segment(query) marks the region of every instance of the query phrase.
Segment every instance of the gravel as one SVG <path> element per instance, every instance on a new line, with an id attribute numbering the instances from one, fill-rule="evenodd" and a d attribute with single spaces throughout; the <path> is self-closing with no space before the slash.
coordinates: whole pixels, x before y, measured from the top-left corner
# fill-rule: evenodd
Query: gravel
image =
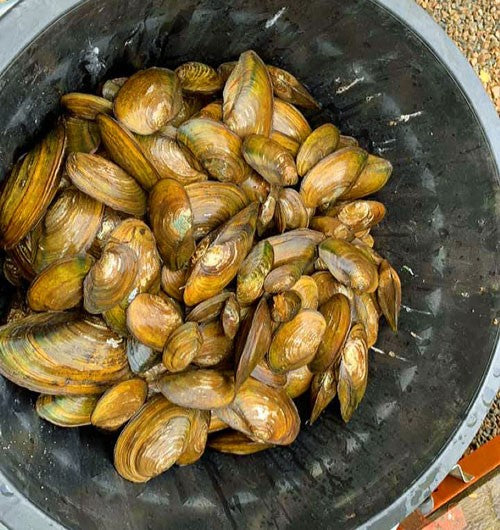
<path id="1" fill-rule="evenodd" d="M 495 104 L 497 110 L 500 114 L 500 68 L 499 64 L 500 50 L 500 27 L 499 23 L 500 7 L 500 0 L 416 0 L 417 4 L 426 9 L 431 16 L 439 23 L 458 46 L 470 62 Z"/>

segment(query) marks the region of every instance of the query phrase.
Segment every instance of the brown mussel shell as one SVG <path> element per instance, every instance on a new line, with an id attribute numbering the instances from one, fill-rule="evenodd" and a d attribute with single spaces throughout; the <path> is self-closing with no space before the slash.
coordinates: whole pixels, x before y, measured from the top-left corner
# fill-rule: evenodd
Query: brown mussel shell
<path id="1" fill-rule="evenodd" d="M 61 103 L 66 109 L 77 117 L 90 120 L 94 120 L 98 114 L 103 113 L 108 114 L 112 114 L 112 103 L 107 99 L 91 94 L 74 92 L 65 94 L 61 98 Z"/>
<path id="2" fill-rule="evenodd" d="M 115 78 L 105 81 L 102 87 L 101 91 L 102 97 L 110 101 L 113 101 L 116 95 L 120 89 L 127 80 L 127 77 L 118 77 L 120 78 Z"/>
<path id="3" fill-rule="evenodd" d="M 218 432 L 222 430 L 227 429 L 230 427 L 224 422 L 216 415 L 216 411 L 212 410 L 211 413 L 210 421 L 208 430 L 208 434 Z"/>
<path id="4" fill-rule="evenodd" d="M 298 294 L 300 298 L 301 303 L 301 307 L 305 309 L 318 309 L 319 297 L 318 286 L 312 277 L 307 275 L 302 275 L 292 287 L 292 291 Z"/>
<path id="5" fill-rule="evenodd" d="M 211 415 L 210 411 L 202 410 L 196 410 L 192 416 L 191 425 L 188 437 L 186 441 L 186 446 L 183 452 L 179 457 L 176 462 L 177 465 L 182 466 L 191 464 L 200 459 L 204 452 L 206 446 Z"/>
<path id="6" fill-rule="evenodd" d="M 176 68 L 175 72 L 180 81 L 181 86 L 183 91 L 188 93 L 203 94 L 211 95 L 222 89 L 223 85 L 223 81 L 215 69 L 201 62 L 190 61 L 183 64 Z"/>
<path id="7" fill-rule="evenodd" d="M 297 171 L 300 176 L 306 175 L 309 170 L 321 160 L 336 150 L 340 136 L 339 130 L 332 123 L 326 123 L 311 132 L 301 145 L 297 155 Z"/>
<path id="8" fill-rule="evenodd" d="M 212 449 L 219 452 L 242 456 L 256 453 L 273 447 L 273 444 L 257 442 L 240 432 L 232 430 L 231 431 L 223 432 L 215 436 L 210 438 L 207 445 Z"/>
<path id="9" fill-rule="evenodd" d="M 328 216 L 316 216 L 311 219 L 310 224 L 309 223 L 310 228 L 324 233 L 326 237 L 332 237 L 338 239 L 343 239 L 347 241 L 352 241 L 354 238 L 354 234 L 350 227 L 346 225 L 336 218 Z"/>
<path id="10" fill-rule="evenodd" d="M 378 305 L 375 297 L 375 293 L 363 293 L 355 295 L 354 300 L 354 307 L 356 314 L 356 320 L 362 323 L 365 329 L 367 340 L 367 347 L 370 348 L 375 345 L 378 337 L 379 323 L 379 318 Z"/>
<path id="11" fill-rule="evenodd" d="M 200 330 L 202 337 L 202 343 L 201 347 L 193 360 L 194 364 L 202 368 L 211 367 L 217 365 L 229 357 L 232 353 L 233 341 L 228 338 L 225 334 L 221 324 L 217 319 L 209 322 L 205 323 L 200 326 Z"/>
<path id="12" fill-rule="evenodd" d="M 273 268 L 294 261 L 306 261 L 313 260 L 315 255 L 316 247 L 325 237 L 321 232 L 308 229 L 296 229 L 281 234 L 269 237 L 265 241 L 269 242 L 273 248 L 274 256 Z"/>
<path id="13" fill-rule="evenodd" d="M 208 118 L 217 121 L 222 122 L 223 118 L 223 109 L 221 100 L 216 100 L 218 101 L 213 101 L 204 106 L 199 111 L 195 116 L 196 117 Z"/>
<path id="14" fill-rule="evenodd" d="M 282 233 L 286 230 L 301 228 L 307 228 L 309 224 L 309 215 L 307 210 L 302 201 L 300 194 L 294 188 L 282 188 L 279 193 L 278 200 L 275 211 L 275 219 L 278 231 Z"/>
<path id="15" fill-rule="evenodd" d="M 297 140 L 278 131 L 273 130 L 269 136 L 270 139 L 279 144 L 290 152 L 295 159 L 298 153 L 300 148 L 300 144 Z"/>
<path id="16" fill-rule="evenodd" d="M 97 125 L 94 121 L 88 120 L 74 116 L 67 116 L 64 121 L 67 140 L 66 153 L 77 152 L 90 153 L 94 153 L 100 145 L 100 138 L 99 129 Z"/>
<path id="17" fill-rule="evenodd" d="M 198 324 L 194 322 L 186 322 L 173 331 L 167 341 L 163 351 L 162 361 L 168 371 L 173 373 L 182 371 L 187 368 L 200 351 L 202 346 L 203 338 Z"/>
<path id="18" fill-rule="evenodd" d="M 310 109 L 318 109 L 319 105 L 300 81 L 294 76 L 286 70 L 268 64 L 267 67 L 273 87 L 274 95 L 289 103 Z"/>
<path id="19" fill-rule="evenodd" d="M 188 314 L 186 318 L 187 321 L 202 323 L 217 319 L 221 313 L 227 301 L 230 297 L 232 293 L 228 291 L 222 291 L 222 292 L 212 297 L 201 302 L 192 308 L 192 309 Z"/>
<path id="20" fill-rule="evenodd" d="M 263 287 L 265 292 L 272 294 L 286 291 L 292 288 L 301 276 L 304 269 L 304 263 L 300 261 L 288 263 L 275 268 L 269 272 L 264 281 Z"/>
<path id="21" fill-rule="evenodd" d="M 302 367 L 292 370 L 287 373 L 287 382 L 285 386 L 285 390 L 290 398 L 294 399 L 305 393 L 309 388 L 313 377 L 313 373 L 309 369 L 307 365 L 302 366 Z"/>
<path id="22" fill-rule="evenodd" d="M 392 172 L 392 164 L 387 160 L 373 155 L 369 155 L 366 164 L 355 181 L 352 187 L 344 192 L 341 197 L 344 200 L 351 200 L 361 198 L 379 191 L 387 182 Z"/>
<path id="23" fill-rule="evenodd" d="M 348 203 L 339 209 L 337 216 L 340 222 L 349 227 L 353 232 L 357 233 L 371 228 L 380 222 L 385 217 L 386 209 L 384 205 L 377 201 L 357 200 Z"/>
<path id="24" fill-rule="evenodd" d="M 266 241 L 262 241 L 255 245 L 241 265 L 238 272 L 237 281 L 237 288 L 236 292 L 238 301 L 244 305 L 249 305 L 259 297 L 262 293 L 265 279 L 273 266 L 274 256 L 273 248 L 270 243 Z"/>
<path id="25" fill-rule="evenodd" d="M 90 418 L 98 399 L 98 396 L 76 396 L 62 395 L 56 396 L 52 395 L 40 394 L 36 402 L 36 412 L 40 417 L 53 424 L 62 427 L 77 427 L 90 425 Z"/>
<path id="26" fill-rule="evenodd" d="M 240 324 L 240 306 L 238 302 L 234 293 L 231 293 L 226 301 L 223 309 L 221 315 L 221 321 L 223 329 L 225 334 L 229 339 L 233 340 L 235 336 L 238 331 Z"/>
<path id="27" fill-rule="evenodd" d="M 299 294 L 292 290 L 279 293 L 273 296 L 272 302 L 271 315 L 273 321 L 278 323 L 287 322 L 296 316 L 301 308 L 301 298 Z"/>
<path id="28" fill-rule="evenodd" d="M 394 333 L 397 333 L 398 320 L 401 304 L 401 284 L 400 279 L 397 273 L 387 260 L 383 260 L 379 267 L 379 284 L 377 292 L 378 303 L 386 319 Z"/>
<path id="29" fill-rule="evenodd" d="M 312 380 L 310 388 L 310 393 L 311 413 L 309 422 L 311 426 L 327 406 L 335 397 L 337 393 L 337 377 L 338 367 L 332 367 L 324 372 L 322 372 L 315 374 Z"/>
<path id="30" fill-rule="evenodd" d="M 278 132 L 291 138 L 300 144 L 302 144 L 312 131 L 307 121 L 300 111 L 290 104 L 277 98 L 274 98 L 273 114 L 272 121 L 272 130 Z"/>

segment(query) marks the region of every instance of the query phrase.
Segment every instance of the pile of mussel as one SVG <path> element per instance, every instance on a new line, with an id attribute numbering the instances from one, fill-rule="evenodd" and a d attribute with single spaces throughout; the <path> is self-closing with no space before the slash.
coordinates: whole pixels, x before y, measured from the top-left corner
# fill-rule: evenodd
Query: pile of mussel
<path id="1" fill-rule="evenodd" d="M 337 395 L 343 420 L 349 422 L 367 387 L 368 349 L 376 343 L 381 314 L 396 332 L 402 291 L 396 270 L 375 250 L 371 229 L 386 216 L 384 204 L 364 198 L 383 188 L 391 173 L 391 163 L 360 148 L 355 138 L 342 135 L 331 122 L 312 130 L 301 110 L 319 107 L 305 87 L 289 72 L 264 63 L 254 51 L 245 51 L 237 61 L 214 68 L 196 61 L 183 64 L 176 69 L 150 68 L 103 83 L 101 96 L 71 92 L 60 99 L 66 114 L 38 144 L 16 163 L 0 195 L 0 246 L 5 250 L 4 275 L 18 290 L 20 302 L 0 331 L 0 373 L 13 382 L 37 393 L 36 412 L 47 421 L 66 427 L 89 425 L 110 431 L 121 429 L 114 450 L 115 468 L 128 481 L 144 482 L 173 466 L 194 463 L 208 447 L 227 453 L 248 454 L 295 441 L 301 423 L 294 399 L 309 391 L 311 424 Z"/>

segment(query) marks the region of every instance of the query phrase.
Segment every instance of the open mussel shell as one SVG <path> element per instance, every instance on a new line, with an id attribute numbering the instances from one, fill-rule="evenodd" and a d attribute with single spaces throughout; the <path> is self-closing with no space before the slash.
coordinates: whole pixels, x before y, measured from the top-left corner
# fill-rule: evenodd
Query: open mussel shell
<path id="1" fill-rule="evenodd" d="M 99 114 L 96 119 L 100 132 L 102 141 L 112 160 L 122 168 L 138 182 L 144 190 L 149 190 L 161 178 L 154 165 L 148 158 L 136 139 L 127 129 L 111 117 L 104 114 Z"/>
<path id="2" fill-rule="evenodd" d="M 200 348 L 193 360 L 194 364 L 202 368 L 212 367 L 217 365 L 230 357 L 233 352 L 233 341 L 226 336 L 219 320 L 214 320 L 200 325 L 200 330 L 202 338 L 202 343 Z"/>
<path id="3" fill-rule="evenodd" d="M 229 428 L 230 427 L 217 416 L 216 411 L 212 410 L 211 413 L 208 431 L 209 434 L 221 431 Z"/>
<path id="4" fill-rule="evenodd" d="M 270 134 L 269 138 L 280 145 L 291 153 L 294 158 L 295 158 L 300 148 L 300 144 L 297 140 L 278 131 L 273 130 Z"/>
<path id="5" fill-rule="evenodd" d="M 193 229 L 193 215 L 189 198 L 182 184 L 172 179 L 162 179 L 152 189 L 149 196 L 149 217 L 153 233 L 155 236 L 159 252 L 166 266 L 173 270 L 182 269 L 188 262 L 195 249 L 195 243 Z"/>
<path id="6" fill-rule="evenodd" d="M 6 249 L 10 249 L 19 243 L 38 222 L 43 216 L 57 191 L 60 178 L 60 169 L 66 145 L 66 137 L 63 125 L 58 125 L 20 161 L 16 164 L 7 179 L 0 196 L 0 246 Z"/>
<path id="7" fill-rule="evenodd" d="M 249 305 L 261 295 L 265 279 L 273 266 L 274 254 L 272 245 L 268 241 L 263 241 L 255 245 L 241 265 L 238 272 L 237 281 L 237 298 L 240 303 L 244 305 Z"/>
<path id="8" fill-rule="evenodd" d="M 338 239 L 343 239 L 347 241 L 352 241 L 354 238 L 354 234 L 351 228 L 343 223 L 337 218 L 326 216 L 316 216 L 311 219 L 309 224 L 310 228 L 318 231 L 324 233 L 326 237 L 332 237 Z"/>
<path id="9" fill-rule="evenodd" d="M 297 171 L 293 157 L 289 151 L 266 136 L 254 134 L 246 135 L 242 148 L 243 155 L 246 162 L 269 183 L 281 186 L 291 186 L 296 184 L 298 180 Z"/>
<path id="10" fill-rule="evenodd" d="M 377 292 L 377 297 L 379 305 L 384 315 L 392 330 L 396 333 L 398 325 L 398 320 L 401 304 L 401 284 L 400 279 L 397 273 L 387 260 L 383 260 L 379 267 L 379 284 Z"/>
<path id="11" fill-rule="evenodd" d="M 172 332 L 182 324 L 182 316 L 177 306 L 167 297 L 146 293 L 141 293 L 134 298 L 127 309 L 127 327 L 132 335 L 142 343 L 156 350 L 162 350 Z"/>
<path id="12" fill-rule="evenodd" d="M 169 296 L 173 298 L 178 301 L 183 301 L 183 290 L 187 277 L 187 269 L 182 269 L 174 271 L 163 265 L 161 272 L 161 287 L 164 292 Z"/>
<path id="13" fill-rule="evenodd" d="M 253 454 L 273 447 L 273 444 L 268 443 L 256 442 L 241 432 L 230 430 L 211 437 L 208 442 L 208 447 L 219 452 L 238 455 L 241 456 Z"/>
<path id="14" fill-rule="evenodd" d="M 212 297 L 201 302 L 192 308 L 192 309 L 187 316 L 185 320 L 200 323 L 209 322 L 219 317 L 227 301 L 232 294 L 228 291 L 222 291 L 222 292 Z"/>
<path id="15" fill-rule="evenodd" d="M 304 261 L 293 261 L 295 262 L 288 263 L 275 268 L 269 272 L 264 281 L 263 287 L 265 292 L 272 294 L 286 291 L 292 288 L 301 276 L 304 269 Z"/>
<path id="16" fill-rule="evenodd" d="M 168 371 L 173 373 L 182 371 L 187 368 L 200 351 L 203 342 L 203 338 L 198 324 L 194 322 L 186 322 L 173 331 L 167 341 L 163 351 L 162 361 Z"/>
<path id="17" fill-rule="evenodd" d="M 386 209 L 384 205 L 378 201 L 356 200 L 357 201 L 350 202 L 341 207 L 340 208 L 336 216 L 342 223 L 350 228 L 353 232 L 357 233 L 371 228 L 380 222 L 385 217 Z"/>
<path id="18" fill-rule="evenodd" d="M 268 136 L 270 132 L 273 112 L 273 93 L 269 74 L 265 65 L 258 55 L 254 51 L 250 50 L 241 54 L 237 63 L 226 81 L 223 92 L 223 118 L 228 127 L 242 138 L 250 134 L 260 134 Z"/>
<path id="19" fill-rule="evenodd" d="M 272 337 L 272 331 L 271 320 L 268 305 L 263 297 L 259 302 L 255 310 L 248 315 L 243 323 L 241 332 L 237 340 L 236 349 L 235 384 L 237 390 L 245 382 L 252 373 L 258 364 L 264 357 L 269 349 Z"/>
<path id="20" fill-rule="evenodd" d="M 91 424 L 90 418 L 98 400 L 98 396 L 88 395 L 90 396 L 77 396 L 61 395 L 57 396 L 42 394 L 37 398 L 36 405 L 36 411 L 39 416 L 47 421 L 61 427 L 79 427 Z"/>
<path id="21" fill-rule="evenodd" d="M 350 188 L 356 180 L 366 162 L 368 155 L 365 151 L 357 147 L 349 147 L 334 152 L 319 161 L 316 165 L 311 168 L 302 180 L 300 192 L 305 206 L 312 207 L 328 204 L 336 200 Z"/>
<path id="22" fill-rule="evenodd" d="M 315 109 L 319 108 L 319 105 L 300 81 L 294 76 L 286 70 L 268 64 L 267 67 L 273 87 L 274 95 L 289 103 L 310 109 Z"/>
<path id="23" fill-rule="evenodd" d="M 300 195 L 294 188 L 282 188 L 279 193 L 278 200 L 275 211 L 275 219 L 278 230 L 282 233 L 286 230 L 309 227 L 309 215 Z"/>
<path id="24" fill-rule="evenodd" d="M 379 323 L 379 318 L 378 305 L 376 301 L 375 293 L 362 293 L 360 294 L 356 294 L 354 298 L 354 307 L 356 314 L 356 320 L 364 325 L 367 339 L 367 346 L 370 348 L 375 345 L 378 337 Z"/>
<path id="25" fill-rule="evenodd" d="M 184 300 L 187 305 L 194 305 L 219 293 L 236 275 L 239 268 L 252 246 L 257 221 L 258 203 L 252 203 L 229 220 L 223 227 L 218 235 L 195 265 L 187 281 L 184 291 Z"/>
<path id="26" fill-rule="evenodd" d="M 328 238 L 319 245 L 319 255 L 327 265 L 330 272 L 337 280 L 358 292 L 373 292 L 377 289 L 378 283 L 378 274 L 376 266 L 354 245 L 345 241 L 340 239 Z"/>
<path id="27" fill-rule="evenodd" d="M 341 415 L 344 421 L 348 422 L 364 396 L 367 384 L 368 368 L 368 351 L 366 335 L 363 325 L 358 323 L 352 327 L 342 351 L 338 378 L 337 391 L 340 404 Z"/>
<path id="28" fill-rule="evenodd" d="M 96 314 L 109 310 L 126 298 L 132 289 L 136 280 L 137 270 L 136 254 L 129 246 L 111 241 L 106 246 L 101 256 L 91 269 L 84 281 L 83 285 L 84 307 L 89 313 Z"/>
<path id="29" fill-rule="evenodd" d="M 291 290 L 279 293 L 273 296 L 272 300 L 271 315 L 273 321 L 278 323 L 287 322 L 296 316 L 301 308 L 301 299 L 298 293 Z"/>
<path id="30" fill-rule="evenodd" d="M 199 111 L 195 116 L 196 117 L 208 118 L 217 121 L 223 121 L 223 109 L 221 100 L 216 100 L 218 101 L 213 101 L 202 107 Z"/>
<path id="31" fill-rule="evenodd" d="M 153 67 L 145 70 L 138 71 L 129 78 L 120 89 L 113 102 L 114 115 L 131 131 L 143 135 L 151 134 L 157 131 L 178 113 L 182 104 L 182 93 L 179 80 L 175 73 L 169 69 Z"/>
<path id="32" fill-rule="evenodd" d="M 245 163 L 241 154 L 241 138 L 222 123 L 206 118 L 192 118 L 178 128 L 177 137 L 180 142 L 188 148 L 212 177 L 222 182 L 228 182 L 241 183 L 245 177 Z"/>
<path id="33" fill-rule="evenodd" d="M 228 406 L 217 410 L 217 415 L 232 428 L 245 434 L 255 441 L 279 445 L 287 445 L 293 442 L 297 436 L 300 428 L 300 418 L 294 403 L 284 390 L 268 386 L 250 377 L 241 385 L 232 403 Z"/>
<path id="34" fill-rule="evenodd" d="M 365 166 L 358 176 L 352 187 L 344 192 L 341 197 L 344 200 L 351 200 L 361 198 L 376 192 L 385 186 L 392 172 L 392 164 L 387 160 L 373 155 L 369 155 Z"/>
<path id="35" fill-rule="evenodd" d="M 294 399 L 305 393 L 309 388 L 310 385 L 313 378 L 313 373 L 309 369 L 307 365 L 301 367 L 293 370 L 290 370 L 287 374 L 287 382 L 285 386 L 285 390 L 287 394 L 290 398 Z"/>
<path id="36" fill-rule="evenodd" d="M 320 306 L 319 311 L 324 316 L 326 323 L 326 329 L 322 341 L 319 346 L 316 354 L 309 364 L 310 370 L 315 373 L 324 372 L 332 366 L 336 365 L 351 326 L 351 312 L 349 300 L 345 295 L 338 293 L 332 296 L 327 302 Z"/>
<path id="37" fill-rule="evenodd" d="M 240 306 L 238 302 L 234 293 L 231 293 L 229 297 L 226 301 L 223 308 L 221 315 L 221 321 L 223 329 L 225 334 L 229 339 L 233 340 L 237 333 L 240 325 Z"/>
<path id="38" fill-rule="evenodd" d="M 269 242 L 273 248 L 274 256 L 273 268 L 293 261 L 308 261 L 314 258 L 316 247 L 326 236 L 320 232 L 308 229 L 295 229 L 281 234 L 269 237 L 265 241 Z"/>
<path id="39" fill-rule="evenodd" d="M 300 144 L 310 135 L 311 129 L 307 121 L 300 111 L 290 104 L 278 98 L 274 98 L 273 114 L 272 121 L 272 130 L 279 132 L 291 138 Z"/>
<path id="40" fill-rule="evenodd" d="M 180 81 L 181 86 L 183 91 L 189 93 L 206 94 L 208 95 L 213 94 L 222 89 L 223 85 L 223 81 L 215 69 L 203 63 L 192 61 L 183 64 L 176 68 L 175 72 Z"/>
<path id="41" fill-rule="evenodd" d="M 36 311 L 63 311 L 78 306 L 81 302 L 83 298 L 83 282 L 85 277 L 94 263 L 94 259 L 88 255 L 78 257 L 63 258 L 54 262 L 42 271 L 34 280 L 30 286 L 27 293 L 27 300 L 30 308 Z"/>
<path id="42" fill-rule="evenodd" d="M 204 410 L 195 410 L 192 416 L 191 426 L 184 450 L 175 463 L 180 466 L 189 465 L 200 459 L 205 450 L 206 446 L 211 415 L 210 411 Z"/>
<path id="43" fill-rule="evenodd" d="M 108 240 L 110 235 L 117 226 L 123 221 L 126 216 L 122 213 L 116 211 L 111 208 L 106 207 L 103 214 L 100 225 L 91 246 L 88 251 L 93 256 L 96 258 L 100 257 Z"/>
<path id="44" fill-rule="evenodd" d="M 304 176 L 318 162 L 336 150 L 340 136 L 339 129 L 330 123 L 325 123 L 310 133 L 301 145 L 297 155 L 297 171 L 300 176 Z"/>
<path id="45" fill-rule="evenodd" d="M 337 377 L 338 367 L 332 367 L 324 372 L 322 372 L 315 374 L 310 385 L 310 393 L 311 413 L 309 423 L 312 425 L 327 406 L 335 397 L 337 393 Z"/>
<path id="46" fill-rule="evenodd" d="M 98 114 L 103 113 L 108 114 L 112 114 L 112 103 L 105 98 L 90 94 L 74 92 L 65 94 L 61 98 L 61 103 L 66 109 L 77 117 L 90 120 L 94 120 Z"/>
<path id="47" fill-rule="evenodd" d="M 100 138 L 99 129 L 97 125 L 94 121 L 88 120 L 74 116 L 67 116 L 64 121 L 67 140 L 66 151 L 68 153 L 74 152 L 93 153 L 96 151 L 100 143 Z"/>
<path id="48" fill-rule="evenodd" d="M 116 95 L 120 89 L 127 80 L 127 77 L 118 77 L 120 78 L 115 78 L 105 81 L 102 87 L 101 91 L 102 97 L 110 101 L 113 101 Z"/>
<path id="49" fill-rule="evenodd" d="M 116 164 L 97 155 L 82 153 L 69 153 L 66 165 L 66 170 L 73 184 L 83 192 L 100 202 L 116 210 L 140 217 L 146 212 L 146 197 L 144 192 L 133 177 L 129 175 Z"/>
<path id="50" fill-rule="evenodd" d="M 300 298 L 301 307 L 305 309 L 317 309 L 319 301 L 319 296 L 318 287 L 316 283 L 312 277 L 308 275 L 302 275 L 292 287 L 292 292 L 297 293 Z"/>
<path id="51" fill-rule="evenodd" d="M 143 405 L 147 396 L 147 384 L 143 379 L 137 378 L 133 378 L 116 384 L 105 392 L 98 400 L 90 417 L 90 423 L 99 428 L 106 430 L 116 430 L 126 423 Z"/>
<path id="52" fill-rule="evenodd" d="M 122 477 L 133 482 L 145 482 L 167 470 L 173 465 L 186 449 L 192 423 L 196 411 L 185 409 L 171 403 L 161 395 L 155 395 L 145 403 L 120 433 L 114 449 L 114 464 L 117 471 Z"/>
<path id="53" fill-rule="evenodd" d="M 159 387 L 164 396 L 173 403 L 188 408 L 203 410 L 217 409 L 228 405 L 233 401 L 235 393 L 234 378 L 233 373 L 226 371 L 220 371 L 216 369 L 201 369 L 199 370 L 192 370 L 174 374 L 168 374 L 162 377 Z"/>
<path id="54" fill-rule="evenodd" d="M 210 181 L 206 182 L 200 182 L 187 185 L 185 189 L 190 202 L 193 215 L 194 237 L 198 239 L 205 236 L 214 229 L 226 222 L 233 216 L 249 204 L 249 200 L 243 191 L 235 184 L 228 182 L 219 182 Z"/>
<path id="55" fill-rule="evenodd" d="M 143 136 L 137 136 L 136 139 L 142 150 L 156 169 L 161 178 L 171 178 L 178 181 L 184 185 L 207 180 L 208 176 L 203 170 L 201 165 L 188 150 L 177 143 L 176 139 L 159 134 Z"/>
<path id="56" fill-rule="evenodd" d="M 273 337 L 268 355 L 268 360 L 270 368 L 275 372 L 280 373 L 299 368 L 309 363 L 314 357 L 325 332 L 326 326 L 325 319 L 322 314 L 317 311 L 309 309 L 302 309 L 293 319 L 280 325 Z"/>
<path id="57" fill-rule="evenodd" d="M 101 320 L 90 317 L 85 319 L 75 313 L 50 312 L 30 315 L 0 328 L 0 373 L 18 385 L 31 390 L 53 395 L 77 395 L 102 393 L 107 387 L 126 377 L 129 373 L 124 341 L 118 336 L 107 328 Z"/>

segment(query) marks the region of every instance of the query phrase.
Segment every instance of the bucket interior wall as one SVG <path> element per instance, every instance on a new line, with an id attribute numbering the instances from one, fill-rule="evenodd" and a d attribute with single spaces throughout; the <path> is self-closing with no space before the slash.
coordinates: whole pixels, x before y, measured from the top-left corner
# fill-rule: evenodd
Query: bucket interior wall
<path id="1" fill-rule="evenodd" d="M 252 47 L 268 62 L 289 69 L 308 86 L 322 104 L 322 111 L 309 116 L 314 126 L 329 121 L 358 138 L 365 148 L 390 159 L 394 166 L 393 178 L 377 197 L 387 205 L 388 217 L 374 233 L 378 248 L 399 270 L 404 288 L 400 333 L 395 337 L 383 324 L 376 351 L 370 353 L 369 386 L 364 400 L 349 425 L 342 424 L 337 407 L 332 405 L 313 427 L 305 425 L 294 445 L 240 458 L 208 452 L 196 465 L 174 468 L 144 486 L 125 482 L 113 471 L 112 458 L 113 437 L 88 428 L 63 430 L 44 422 L 34 413 L 34 395 L 0 379 L 1 428 L 0 469 L 21 492 L 57 520 L 70 527 L 120 529 L 177 527 L 243 528 L 327 525 L 356 527 L 386 507 L 421 476 L 448 443 L 463 420 L 489 365 L 498 327 L 493 326 L 496 230 L 494 192 L 496 171 L 489 147 L 470 105 L 444 66 L 410 30 L 378 5 L 367 0 L 311 0 L 307 2 L 190 0 L 125 2 L 89 0 L 55 21 L 0 74 L 0 178 L 4 178 L 14 158 L 24 151 L 57 114 L 59 95 L 71 90 L 95 90 L 102 80 L 150 65 L 174 67 L 185 60 L 201 60 L 215 66 Z M 0 298 L 4 307 L 12 294 L 2 279 Z"/>

